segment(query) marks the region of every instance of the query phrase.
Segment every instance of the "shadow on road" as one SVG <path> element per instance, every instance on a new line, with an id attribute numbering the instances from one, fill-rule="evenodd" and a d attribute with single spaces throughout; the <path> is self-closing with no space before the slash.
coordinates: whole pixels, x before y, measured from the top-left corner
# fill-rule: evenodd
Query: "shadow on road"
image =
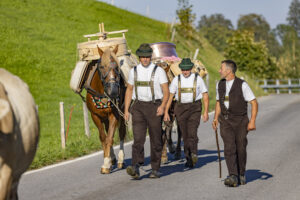
<path id="1" fill-rule="evenodd" d="M 247 183 L 257 180 L 266 180 L 273 177 L 273 175 L 256 169 L 249 169 L 251 170 L 246 170 L 246 175 Z"/>
<path id="2" fill-rule="evenodd" d="M 218 158 L 217 151 L 205 150 L 200 149 L 202 150 L 198 150 L 198 161 L 195 167 L 191 169 L 185 167 L 185 164 L 186 160 L 185 160 L 183 151 L 181 151 L 181 159 L 179 160 L 174 160 L 174 155 L 168 153 L 168 163 L 164 164 L 162 164 L 160 169 L 161 175 L 161 176 L 165 176 L 169 175 L 173 173 L 182 172 L 195 169 L 200 168 L 209 163 L 214 162 L 218 162 Z M 141 170 L 142 170 L 147 173 L 146 175 L 143 175 L 139 178 L 142 179 L 148 177 L 148 175 L 151 171 L 151 165 L 149 169 L 144 169 L 145 165 L 148 168 L 149 164 L 150 165 L 150 158 L 149 156 L 144 159 L 144 161 L 145 161 L 143 166 L 141 166 Z M 127 159 L 125 160 L 126 166 L 131 165 L 131 159 Z M 224 160 L 224 157 L 221 157 L 221 160 Z"/>

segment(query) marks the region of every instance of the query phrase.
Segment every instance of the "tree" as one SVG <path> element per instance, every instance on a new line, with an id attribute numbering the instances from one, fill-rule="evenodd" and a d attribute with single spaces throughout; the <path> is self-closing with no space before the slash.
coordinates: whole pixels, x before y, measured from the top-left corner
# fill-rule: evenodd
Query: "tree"
<path id="1" fill-rule="evenodd" d="M 254 37 L 254 33 L 247 31 L 236 31 L 228 40 L 228 46 L 225 50 L 225 57 L 234 60 L 237 64 L 239 70 L 245 72 L 254 78 L 273 78 L 277 76 L 276 71 L 277 73 L 277 67 L 274 59 L 268 54 L 268 50 L 266 46 L 264 41 L 259 42 L 255 42 Z"/>
<path id="2" fill-rule="evenodd" d="M 290 5 L 287 20 L 288 21 L 290 26 L 294 27 L 294 28 L 297 32 L 298 36 L 300 36 L 300 4 L 299 0 L 293 0 Z"/>
<path id="3" fill-rule="evenodd" d="M 282 45 L 282 54 L 279 59 L 278 64 L 282 77 L 299 78 L 300 76 L 300 38 L 299 38 L 296 30 L 292 26 L 284 24 L 280 24 L 276 26 L 275 32 L 278 38 L 279 38 Z"/>
<path id="4" fill-rule="evenodd" d="M 193 25 L 194 20 L 195 22 L 196 15 L 192 13 L 192 9 L 193 5 L 190 5 L 188 0 L 178 0 L 178 8 L 176 11 L 177 16 L 180 21 L 180 23 L 178 27 L 181 32 L 183 33 L 184 37 L 186 37 L 191 38 L 194 30 Z"/>
<path id="5" fill-rule="evenodd" d="M 206 15 L 203 15 L 198 23 L 198 29 L 202 30 L 201 29 L 201 28 L 210 27 L 217 25 L 225 28 L 229 30 L 233 30 L 233 26 L 230 20 L 225 18 L 223 14 L 214 14 L 209 17 L 206 17 Z"/>
<path id="6" fill-rule="evenodd" d="M 222 14 L 214 14 L 208 17 L 205 15 L 203 15 L 198 23 L 198 27 L 197 27 L 199 31 L 218 51 L 223 52 L 226 46 L 226 41 L 229 36 L 231 36 L 231 34 L 233 30 L 233 26 L 230 20 L 225 18 Z"/>
<path id="7" fill-rule="evenodd" d="M 254 33 L 254 37 L 256 42 L 263 41 L 265 41 L 268 48 L 272 56 L 279 57 L 280 53 L 280 46 L 277 40 L 276 39 L 275 35 L 271 30 L 269 23 L 266 20 L 262 15 L 253 14 L 250 14 L 246 15 L 242 15 L 238 20 L 238 30 L 245 30 L 250 31 Z"/>
<path id="8" fill-rule="evenodd" d="M 250 31 L 254 33 L 255 41 L 267 40 L 269 31 L 270 31 L 270 26 L 263 16 L 261 15 L 253 14 L 249 14 L 247 15 L 242 15 L 238 20 L 238 30 L 246 30 Z"/>

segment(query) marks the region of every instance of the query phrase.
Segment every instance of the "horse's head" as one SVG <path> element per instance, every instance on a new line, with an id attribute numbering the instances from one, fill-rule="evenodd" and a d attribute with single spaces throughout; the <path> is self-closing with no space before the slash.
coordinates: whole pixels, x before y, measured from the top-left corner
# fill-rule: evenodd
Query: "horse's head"
<path id="1" fill-rule="evenodd" d="M 99 73 L 104 89 L 104 91 L 108 94 L 110 98 L 116 98 L 119 96 L 120 84 L 120 72 L 119 63 L 117 59 L 116 54 L 118 50 L 118 44 L 112 52 L 109 47 L 103 51 L 97 45 L 99 56 L 100 54 L 100 62 L 98 62 L 98 66 L 100 74 Z"/>

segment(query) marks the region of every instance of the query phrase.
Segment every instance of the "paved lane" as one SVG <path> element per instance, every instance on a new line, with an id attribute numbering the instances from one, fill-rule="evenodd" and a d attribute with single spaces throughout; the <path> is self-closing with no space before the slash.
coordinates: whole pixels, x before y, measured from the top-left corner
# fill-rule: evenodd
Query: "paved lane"
<path id="1" fill-rule="evenodd" d="M 146 165 L 141 169 L 142 180 L 131 180 L 124 170 L 115 170 L 109 175 L 102 175 L 98 172 L 103 161 L 103 153 L 98 153 L 77 161 L 46 169 L 30 172 L 23 176 L 19 188 L 19 196 L 21 200 L 50 199 L 58 199 L 62 200 L 73 199 L 128 199 L 132 200 L 139 199 L 151 200 L 156 199 L 225 199 L 268 199 L 272 200 L 283 199 L 295 200 L 300 198 L 300 95 L 273 95 L 259 98 L 259 112 L 257 126 L 257 131 L 248 133 L 248 159 L 246 175 L 248 184 L 235 188 L 228 188 L 224 186 L 223 180 L 228 173 L 223 159 L 222 168 L 223 175 L 222 179 L 218 179 L 218 164 L 214 132 L 211 128 L 212 115 L 208 123 L 202 123 L 198 132 L 199 137 L 198 152 L 199 160 L 197 166 L 191 170 L 184 169 L 184 159 L 161 166 L 161 171 L 164 175 L 159 179 L 150 179 L 146 177 L 150 171 L 149 160 L 149 145 L 146 154 Z M 130 164 L 131 150 L 131 144 L 125 147 L 126 152 L 127 164 Z M 221 150 L 224 145 L 221 141 Z"/>

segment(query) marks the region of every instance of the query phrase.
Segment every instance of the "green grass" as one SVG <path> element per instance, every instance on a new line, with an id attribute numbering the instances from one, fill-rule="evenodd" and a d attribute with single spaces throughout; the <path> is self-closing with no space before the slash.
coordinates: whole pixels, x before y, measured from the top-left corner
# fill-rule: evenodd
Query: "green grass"
<path id="1" fill-rule="evenodd" d="M 112 31 L 124 29 L 130 30 L 126 35 L 128 45 L 134 52 L 140 44 L 146 42 L 150 43 L 170 40 L 170 33 L 167 24 L 132 13 L 103 3 L 90 0 L 57 0 L 53 1 L 43 0 L 0 0 L 0 63 L 1 67 L 19 76 L 28 84 L 38 106 L 41 129 L 41 135 L 37 154 L 31 166 L 32 169 L 87 154 L 100 149 L 101 145 L 98 138 L 98 132 L 90 119 L 91 138 L 87 138 L 84 134 L 84 129 L 81 98 L 70 90 L 69 83 L 71 72 L 77 61 L 76 44 L 87 40 L 82 35 L 99 32 L 98 23 L 104 22 L 106 31 Z M 215 82 L 218 78 L 218 70 L 220 62 L 224 58 L 205 40 L 200 35 L 189 41 L 177 34 L 174 41 L 177 46 L 177 52 L 180 57 L 192 56 L 196 48 L 201 48 L 198 57 L 206 66 L 210 74 L 210 100 L 214 99 L 215 88 Z M 61 150 L 60 135 L 59 102 L 63 101 L 65 105 L 65 119 L 67 127 L 71 107 L 74 106 L 68 137 L 65 150 Z M 132 138 L 129 133 L 127 140 Z M 259 92 L 261 95 L 261 90 L 254 90 Z M 215 105 L 211 102 L 211 108 Z"/>

